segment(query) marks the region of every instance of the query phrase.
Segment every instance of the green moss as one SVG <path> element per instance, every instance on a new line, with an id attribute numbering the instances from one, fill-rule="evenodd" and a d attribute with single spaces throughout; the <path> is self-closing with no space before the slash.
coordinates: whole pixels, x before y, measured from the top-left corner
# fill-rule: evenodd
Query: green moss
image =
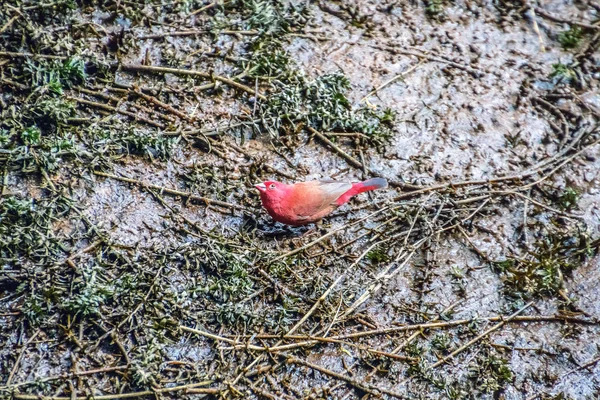
<path id="1" fill-rule="evenodd" d="M 564 64 L 558 63 L 554 63 L 556 64 L 552 64 L 552 71 L 550 77 L 555 79 L 560 82 L 562 81 L 566 83 L 569 83 L 577 81 L 577 75 L 575 71 L 570 67 Z"/>
<path id="2" fill-rule="evenodd" d="M 216 276 L 210 277 L 204 287 L 204 291 L 208 294 L 215 300 L 222 303 L 227 303 L 238 300 L 252 292 L 253 286 L 253 282 L 250 278 L 246 267 L 249 263 L 244 259 L 233 254 L 219 251 L 216 248 L 212 255 L 221 267 L 214 270 Z"/>
<path id="3" fill-rule="evenodd" d="M 101 307 L 114 295 L 114 286 L 110 283 L 101 280 L 97 271 L 84 271 L 82 275 L 82 282 L 79 282 L 73 289 L 74 295 L 67 299 L 63 299 L 64 308 L 73 315 L 85 317 L 98 315 L 102 312 Z"/>
<path id="4" fill-rule="evenodd" d="M 570 187 L 566 187 L 558 199 L 558 203 L 561 209 L 566 210 L 570 210 L 576 207 L 579 200 L 579 195 L 577 191 Z"/>
<path id="5" fill-rule="evenodd" d="M 558 233 L 550 234 L 535 244 L 535 248 L 525 257 L 521 258 L 513 257 L 493 264 L 494 268 L 503 278 L 505 294 L 513 298 L 528 299 L 533 297 L 554 296 L 561 290 L 564 284 L 565 275 L 569 274 L 581 264 L 582 259 L 598 249 L 589 249 L 587 237 L 583 232 L 577 232 Z"/>
<path id="6" fill-rule="evenodd" d="M 218 323 L 233 326 L 243 327 L 247 329 L 249 325 L 253 324 L 258 317 L 250 304 L 240 303 L 223 303 L 216 305 L 215 317 Z"/>
<path id="7" fill-rule="evenodd" d="M 224 201 L 228 201 L 232 193 L 236 191 L 236 185 L 240 182 L 235 182 L 229 179 L 224 168 L 214 165 L 194 165 L 183 172 L 180 176 L 189 191 L 204 193 L 210 192 L 215 199 Z"/>
<path id="8" fill-rule="evenodd" d="M 452 341 L 449 335 L 444 333 L 438 333 L 431 339 L 431 343 L 432 347 L 443 352 L 447 353 L 451 346 L 452 342 Z"/>
<path id="9" fill-rule="evenodd" d="M 24 144 L 29 145 L 38 145 L 40 141 L 41 132 L 40 131 L 36 126 L 31 126 L 24 130 L 21 135 L 21 138 Z"/>
<path id="10" fill-rule="evenodd" d="M 73 116 L 75 111 L 75 107 L 74 103 L 63 98 L 51 98 L 43 97 L 30 106 L 30 107 L 27 111 L 35 123 L 44 130 L 52 132 L 56 130 L 58 126 L 62 126 L 67 125 L 67 119 Z"/>
<path id="11" fill-rule="evenodd" d="M 435 19 L 440 19 L 444 14 L 444 0 L 428 0 L 424 3 L 426 4 L 425 11 L 426 15 L 430 18 Z"/>
<path id="12" fill-rule="evenodd" d="M 236 0 L 224 3 L 211 21 L 211 30 L 215 33 L 221 30 L 227 29 L 240 30 L 257 30 L 261 36 L 266 35 L 275 35 L 289 32 L 295 27 L 301 27 L 307 22 L 308 10 L 304 3 L 300 2 L 286 2 L 279 0 Z"/>
<path id="13" fill-rule="evenodd" d="M 110 164 L 112 159 L 125 155 L 138 155 L 145 156 L 151 159 L 167 160 L 171 158 L 180 141 L 180 137 L 170 137 L 162 135 L 161 133 L 153 130 L 142 129 L 126 124 L 124 124 L 113 129 L 108 129 L 97 127 L 92 128 L 89 132 L 93 139 L 91 142 L 92 151 L 98 156 L 97 160 L 105 159 L 106 164 Z"/>
<path id="14" fill-rule="evenodd" d="M 382 248 L 377 247 L 368 252 L 365 257 L 369 261 L 374 264 L 379 264 L 388 260 L 390 258 L 389 257 L 386 250 Z"/>
<path id="15" fill-rule="evenodd" d="M 288 263 L 281 261 L 277 262 L 271 263 L 269 265 L 269 272 L 272 276 L 280 278 L 284 277 L 289 274 L 290 270 Z"/>
<path id="16" fill-rule="evenodd" d="M 63 94 L 64 88 L 70 88 L 74 85 L 83 83 L 87 78 L 84 61 L 78 57 L 71 57 L 64 61 L 50 60 L 33 61 L 31 60 L 26 60 L 24 68 L 25 78 L 29 80 L 31 87 L 38 91 L 48 91 L 53 94 L 58 95 Z"/>
<path id="17" fill-rule="evenodd" d="M 27 296 L 23 302 L 21 307 L 21 311 L 26 318 L 32 325 L 37 326 L 41 324 L 45 319 L 48 313 L 49 309 L 47 303 L 43 297 L 36 293 L 34 293 Z"/>
<path id="18" fill-rule="evenodd" d="M 583 37 L 583 31 L 580 27 L 576 26 L 570 26 L 569 30 L 561 32 L 558 37 L 558 39 L 563 48 L 567 49 L 571 49 L 579 46 L 580 43 Z"/>
<path id="19" fill-rule="evenodd" d="M 291 57 L 288 52 L 283 49 L 281 42 L 271 38 L 267 39 L 259 38 L 249 44 L 251 55 L 247 60 L 242 60 L 242 68 L 250 77 L 255 78 L 269 80 L 278 79 L 283 81 L 290 82 L 296 79 L 302 79 L 302 74 Z"/>
<path id="20" fill-rule="evenodd" d="M 163 349 L 164 346 L 154 337 L 149 337 L 146 342 L 138 346 L 136 346 L 132 355 L 133 361 L 131 366 L 133 371 L 132 378 L 134 384 L 143 387 L 157 385 L 161 378 L 160 370 L 161 364 L 164 360 Z"/>
<path id="21" fill-rule="evenodd" d="M 21 198 L 14 195 L 0 199 L 0 262 L 5 265 L 9 264 L 18 265 L 27 265 L 27 261 L 43 264 L 54 260 L 63 253 L 64 246 L 52 232 L 52 224 L 55 219 L 63 217 L 70 211 L 71 201 L 65 197 L 59 196 L 41 199 L 36 201 L 30 198 Z"/>
<path id="22" fill-rule="evenodd" d="M 270 328 L 274 332 L 287 332 L 290 326 L 296 322 L 298 317 L 299 308 L 297 299 L 287 296 L 283 296 L 281 304 L 276 305 L 273 310 L 268 313 L 265 318 L 264 324 Z"/>
<path id="23" fill-rule="evenodd" d="M 469 377 L 474 383 L 479 393 L 492 393 L 496 395 L 509 383 L 513 380 L 513 374 L 507 361 L 491 350 L 487 349 L 479 353 L 477 357 L 469 364 Z"/>
<path id="24" fill-rule="evenodd" d="M 306 125 L 323 132 L 356 132 L 365 134 L 373 143 L 381 144 L 391 137 L 390 123 L 394 115 L 389 110 L 364 106 L 353 110 L 346 94 L 351 85 L 349 81 L 342 73 L 333 73 L 321 76 L 313 80 L 301 79 L 288 83 L 276 83 L 274 89 L 267 101 L 260 106 L 260 113 L 263 120 L 268 123 L 263 125 L 273 136 L 277 136 L 281 132 L 297 132 L 296 126 Z"/>

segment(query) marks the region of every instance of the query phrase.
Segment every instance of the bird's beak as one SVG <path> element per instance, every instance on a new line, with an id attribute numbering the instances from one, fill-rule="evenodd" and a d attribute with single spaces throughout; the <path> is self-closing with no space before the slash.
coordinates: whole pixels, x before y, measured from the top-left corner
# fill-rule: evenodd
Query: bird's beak
<path id="1" fill-rule="evenodd" d="M 255 188 L 261 192 L 265 192 L 266 190 L 266 185 L 264 183 L 261 183 L 254 185 Z"/>

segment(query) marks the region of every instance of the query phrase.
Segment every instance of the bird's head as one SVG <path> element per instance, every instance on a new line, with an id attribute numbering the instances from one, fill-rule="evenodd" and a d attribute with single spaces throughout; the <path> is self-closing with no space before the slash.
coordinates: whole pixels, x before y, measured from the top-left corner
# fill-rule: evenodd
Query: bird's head
<path id="1" fill-rule="evenodd" d="M 284 195 L 285 191 L 287 185 L 283 183 L 275 181 L 267 181 L 255 185 L 255 187 L 260 193 L 261 198 L 263 201 L 273 201 L 279 199 Z"/>

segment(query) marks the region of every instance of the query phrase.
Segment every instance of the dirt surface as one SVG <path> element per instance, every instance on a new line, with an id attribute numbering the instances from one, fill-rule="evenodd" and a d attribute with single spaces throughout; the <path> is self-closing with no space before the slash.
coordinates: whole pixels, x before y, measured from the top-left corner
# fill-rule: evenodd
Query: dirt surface
<path id="1" fill-rule="evenodd" d="M 600 398 L 600 129 L 600 31 L 598 2 L 545 1 L 303 2 L 240 0 L 204 4 L 194 0 L 171 1 L 33 2 L 10 0 L 0 12 L 0 268 L 0 396 L 11 399 L 58 398 L 224 398 L 311 399 L 414 398 L 591 399 Z M 262 208 L 254 184 L 268 179 L 288 182 L 327 178 L 355 181 L 375 176 L 387 177 L 390 188 L 360 195 L 316 226 L 290 228 L 274 222 Z"/>

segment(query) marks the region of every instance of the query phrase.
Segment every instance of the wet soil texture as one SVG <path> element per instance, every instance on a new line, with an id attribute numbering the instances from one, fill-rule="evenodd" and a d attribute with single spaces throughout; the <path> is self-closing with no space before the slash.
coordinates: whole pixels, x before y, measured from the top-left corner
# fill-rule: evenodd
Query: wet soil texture
<path id="1" fill-rule="evenodd" d="M 162 398 L 335 399 L 402 398 L 600 399 L 600 83 L 600 4 L 596 1 L 333 1 L 233 0 L 229 1 L 171 0 L 44 1 L 7 0 L 0 8 L 0 395 L 8 399 Z M 361 194 L 316 225 L 289 227 L 273 221 L 261 206 L 255 184 L 265 181 L 294 182 L 326 178 L 354 182 L 378 176 L 388 179 L 389 188 Z"/>

